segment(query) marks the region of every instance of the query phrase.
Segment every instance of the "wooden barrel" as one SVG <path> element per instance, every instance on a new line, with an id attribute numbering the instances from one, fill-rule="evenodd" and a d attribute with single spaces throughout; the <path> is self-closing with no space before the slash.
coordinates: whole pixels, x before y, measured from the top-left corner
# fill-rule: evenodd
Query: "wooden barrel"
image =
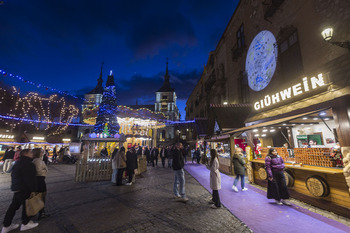
<path id="1" fill-rule="evenodd" d="M 259 168 L 258 172 L 260 179 L 265 180 L 268 178 L 267 172 L 265 168 L 264 167 L 260 167 L 262 168 Z"/>
<path id="2" fill-rule="evenodd" d="M 306 179 L 306 186 L 308 190 L 313 196 L 320 197 L 325 197 L 329 195 L 329 186 L 325 179 L 319 176 L 311 176 Z"/>
<path id="3" fill-rule="evenodd" d="M 287 187 L 293 187 L 294 185 L 294 178 L 291 173 L 291 172 L 287 170 L 283 172 L 285 173 L 284 174 L 286 182 Z"/>

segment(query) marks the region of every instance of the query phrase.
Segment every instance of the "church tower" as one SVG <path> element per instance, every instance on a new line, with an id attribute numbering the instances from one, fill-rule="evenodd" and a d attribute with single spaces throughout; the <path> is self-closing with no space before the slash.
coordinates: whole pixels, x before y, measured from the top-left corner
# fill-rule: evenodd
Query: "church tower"
<path id="1" fill-rule="evenodd" d="M 164 76 L 164 82 L 162 86 L 156 93 L 155 111 L 158 112 L 162 112 L 167 116 L 169 120 L 176 121 L 180 120 L 180 116 L 179 111 L 176 104 L 177 97 L 174 88 L 171 87 L 170 82 L 170 76 L 168 70 L 168 59 L 166 62 L 166 72 Z"/>

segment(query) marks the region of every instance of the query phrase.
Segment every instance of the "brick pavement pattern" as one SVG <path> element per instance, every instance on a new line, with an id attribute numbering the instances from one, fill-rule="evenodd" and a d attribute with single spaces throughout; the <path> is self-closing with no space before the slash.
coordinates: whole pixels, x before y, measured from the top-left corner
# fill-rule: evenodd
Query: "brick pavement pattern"
<path id="1" fill-rule="evenodd" d="M 212 195 L 204 188 L 191 176 L 186 171 L 186 194 L 190 200 L 186 203 L 176 202 L 173 198 L 172 190 L 173 186 L 173 172 L 170 168 L 148 167 L 148 171 L 131 186 L 112 186 L 110 182 L 74 183 L 75 165 L 50 165 L 48 176 L 46 180 L 48 188 L 47 204 L 46 209 L 52 216 L 40 221 L 38 227 L 25 232 L 32 233 L 60 233 L 64 232 L 77 233 L 102 233 L 127 232 L 252 232 L 247 226 L 229 212 L 226 208 L 212 209 L 207 202 Z M 10 189 L 10 174 L 0 174 L 0 212 L 2 221 L 12 197 Z M 20 223 L 20 209 L 14 219 L 14 223 Z M 12 232 L 19 232 L 18 229 Z"/>

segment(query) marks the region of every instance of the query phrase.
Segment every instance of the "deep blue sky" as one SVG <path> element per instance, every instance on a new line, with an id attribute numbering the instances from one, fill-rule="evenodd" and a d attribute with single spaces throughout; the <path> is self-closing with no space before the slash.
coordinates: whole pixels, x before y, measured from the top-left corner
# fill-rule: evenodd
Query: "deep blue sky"
<path id="1" fill-rule="evenodd" d="M 239 0 L 132 0 L 111 1 L 95 0 L 5 0 L 3 5 L 0 5 L 0 69 L 19 75 L 26 79 L 48 85 L 58 89 L 80 94 L 88 92 L 93 89 L 100 72 L 101 61 L 105 61 L 103 76 L 105 82 L 109 70 L 113 70 L 118 90 L 119 104 L 134 104 L 137 97 L 139 104 L 152 104 L 155 100 L 154 92 L 162 86 L 166 57 L 169 57 L 169 70 L 171 77 L 170 81 L 175 89 L 179 99 L 178 104 L 184 118 L 184 112 L 185 102 L 203 71 L 203 66 L 207 61 L 209 52 L 214 50 Z M 41 90 L 30 87 L 35 92 Z"/>

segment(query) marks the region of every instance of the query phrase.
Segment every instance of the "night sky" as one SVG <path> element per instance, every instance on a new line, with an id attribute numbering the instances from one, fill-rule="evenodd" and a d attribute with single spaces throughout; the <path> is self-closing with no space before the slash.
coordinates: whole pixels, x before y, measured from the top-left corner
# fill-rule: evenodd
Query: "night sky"
<path id="1" fill-rule="evenodd" d="M 135 104 L 137 98 L 139 104 L 153 104 L 155 100 L 155 93 L 162 85 L 166 58 L 169 57 L 169 71 L 171 76 L 170 80 L 178 96 L 178 103 L 183 119 L 185 103 L 203 71 L 203 66 L 207 61 L 209 52 L 214 50 L 236 7 L 238 0 L 178 0 L 174 1 L 154 0 L 113 1 L 69 0 L 4 0 L 0 8 L 0 69 L 21 76 L 26 79 L 76 94 L 83 94 L 92 90 L 96 84 L 100 72 L 101 62 L 104 61 L 103 78 L 105 82 L 110 69 L 114 73 L 117 89 L 119 104 Z M 0 76 L 0 81 L 13 85 L 22 86 L 22 90 L 42 92 L 42 90 L 21 82 L 13 82 L 8 78 Z"/>

